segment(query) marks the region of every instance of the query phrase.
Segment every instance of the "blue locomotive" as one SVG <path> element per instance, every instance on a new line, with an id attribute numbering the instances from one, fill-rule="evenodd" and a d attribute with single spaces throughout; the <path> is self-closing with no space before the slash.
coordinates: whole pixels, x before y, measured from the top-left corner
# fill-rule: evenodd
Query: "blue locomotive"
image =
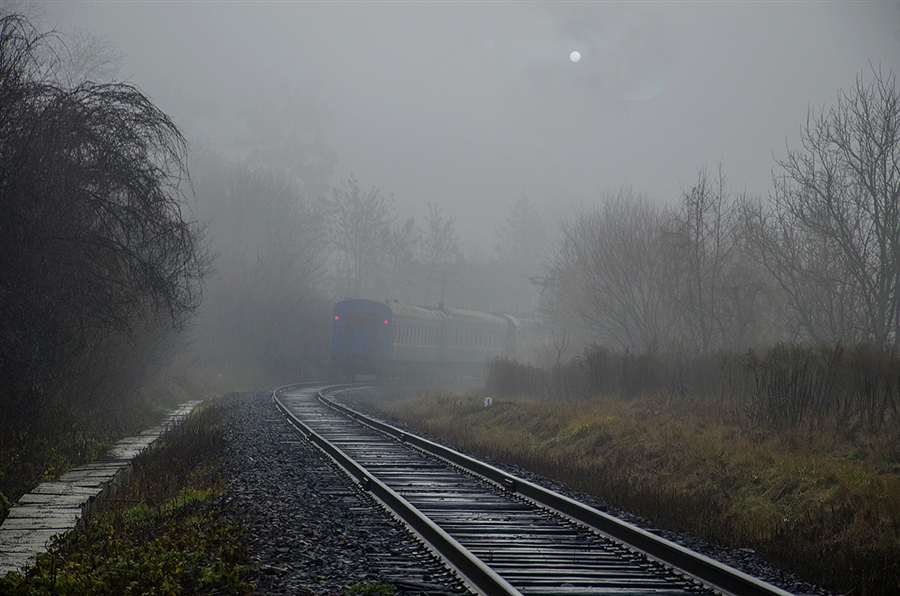
<path id="1" fill-rule="evenodd" d="M 497 357 L 515 357 L 519 339 L 519 321 L 508 315 L 496 315 L 473 311 L 439 308 L 434 309 L 393 302 L 386 303 L 363 299 L 352 299 L 339 302 L 334 308 L 331 349 L 332 362 L 343 375 L 365 374 L 386 378 L 455 374 L 480 374 L 484 361 Z"/>

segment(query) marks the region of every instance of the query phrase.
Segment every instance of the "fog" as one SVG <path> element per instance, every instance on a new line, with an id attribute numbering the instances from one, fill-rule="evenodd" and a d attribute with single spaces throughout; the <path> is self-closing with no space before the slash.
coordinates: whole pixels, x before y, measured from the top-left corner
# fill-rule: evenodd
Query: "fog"
<path id="1" fill-rule="evenodd" d="M 593 201 L 601 191 L 628 186 L 661 201 L 674 201 L 702 165 L 723 162 L 731 185 L 760 195 L 769 192 L 773 159 L 796 145 L 809 108 L 831 107 L 839 89 L 851 87 L 860 73 L 880 64 L 883 71 L 900 70 L 900 3 L 569 3 L 392 3 L 57 2 L 42 4 L 45 24 L 67 32 L 80 27 L 106 37 L 124 57 L 119 75 L 139 86 L 195 140 L 201 139 L 240 159 L 250 113 L 278 116 L 293 97 L 304 97 L 325 107 L 319 122 L 326 144 L 337 157 L 331 184 L 354 174 L 364 188 L 374 185 L 394 196 L 400 214 L 422 218 L 428 201 L 440 203 L 448 216 L 456 217 L 466 252 L 491 253 L 495 230 L 513 200 L 524 191 L 544 207 Z M 568 58 L 574 49 L 583 57 L 576 63 Z"/>

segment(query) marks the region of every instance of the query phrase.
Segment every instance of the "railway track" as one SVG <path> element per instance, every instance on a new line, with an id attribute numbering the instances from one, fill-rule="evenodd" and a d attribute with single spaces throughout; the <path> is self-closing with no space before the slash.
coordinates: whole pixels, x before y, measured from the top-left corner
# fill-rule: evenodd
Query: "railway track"
<path id="1" fill-rule="evenodd" d="M 746 596 L 783 596 L 789 593 L 578 502 L 442 446 L 367 417 L 327 399 L 326 395 L 342 389 L 301 386 L 277 389 L 272 398 L 294 426 L 419 535 L 434 550 L 478 593 L 492 595 L 574 596 L 603 594 L 658 595 L 725 593 Z"/>

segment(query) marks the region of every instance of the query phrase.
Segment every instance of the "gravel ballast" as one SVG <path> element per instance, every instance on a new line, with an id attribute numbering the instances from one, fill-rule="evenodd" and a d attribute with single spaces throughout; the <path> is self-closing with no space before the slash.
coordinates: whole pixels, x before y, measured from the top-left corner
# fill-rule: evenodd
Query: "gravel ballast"
<path id="1" fill-rule="evenodd" d="M 398 521 L 385 512 L 369 494 L 363 491 L 317 449 L 292 430 L 273 404 L 270 392 L 256 392 L 229 397 L 221 404 L 225 416 L 226 460 L 221 467 L 228 486 L 222 502 L 233 516 L 244 520 L 245 532 L 241 539 L 258 564 L 244 580 L 258 585 L 260 593 L 270 595 L 314 595 L 343 594 L 348 588 L 373 583 L 393 585 L 397 594 L 412 596 L 470 594 L 463 584 L 420 542 Z"/>

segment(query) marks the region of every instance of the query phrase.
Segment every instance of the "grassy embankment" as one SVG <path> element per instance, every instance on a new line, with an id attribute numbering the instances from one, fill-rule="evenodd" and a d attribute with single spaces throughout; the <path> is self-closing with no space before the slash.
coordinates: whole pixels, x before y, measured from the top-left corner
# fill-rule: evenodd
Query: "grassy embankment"
<path id="1" fill-rule="evenodd" d="M 660 526 L 684 530 L 721 544 L 753 548 L 766 558 L 811 581 L 848 594 L 893 594 L 900 583 L 900 443 L 895 425 L 865 431 L 857 425 L 845 431 L 819 425 L 774 429 L 748 421 L 747 408 L 733 398 L 700 398 L 658 391 L 627 395 L 620 392 L 568 400 L 527 397 L 495 398 L 494 407 L 484 408 L 483 394 L 426 393 L 402 403 L 391 405 L 387 414 L 413 427 L 448 440 L 468 450 L 554 478 L 649 519 Z"/>
<path id="2" fill-rule="evenodd" d="M 49 553 L 39 555 L 37 563 L 24 575 L 14 572 L 0 578 L 0 593 L 21 596 L 36 594 L 75 594 L 120 595 L 127 594 L 250 593 L 254 587 L 242 581 L 242 569 L 250 563 L 247 554 L 235 541 L 240 532 L 240 523 L 213 506 L 213 498 L 222 492 L 222 483 L 215 470 L 222 451 L 221 421 L 218 409 L 214 406 L 202 408 L 160 441 L 158 445 L 135 459 L 133 478 L 102 505 L 99 513 L 87 521 L 84 528 L 70 532 L 52 546 Z"/>
<path id="3" fill-rule="evenodd" d="M 0 522 L 5 518 L 10 505 L 41 482 L 54 479 L 73 467 L 95 459 L 121 438 L 133 435 L 160 422 L 171 409 L 188 400 L 211 398 L 230 391 L 246 390 L 252 387 L 250 374 L 231 375 L 210 369 L 184 369 L 176 375 L 162 375 L 125 398 L 109 403 L 89 405 L 66 399 L 65 395 L 49 396 L 25 413 L 0 417 Z"/>

